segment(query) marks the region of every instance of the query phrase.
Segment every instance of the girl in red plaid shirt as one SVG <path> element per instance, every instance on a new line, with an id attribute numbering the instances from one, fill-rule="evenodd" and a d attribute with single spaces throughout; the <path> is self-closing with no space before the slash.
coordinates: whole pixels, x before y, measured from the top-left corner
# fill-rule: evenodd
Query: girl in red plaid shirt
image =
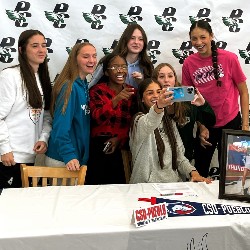
<path id="1" fill-rule="evenodd" d="M 90 151 L 90 155 L 88 163 L 88 169 L 86 179 L 86 184 L 120 184 L 125 183 L 124 169 L 120 150 L 126 143 L 128 139 L 128 133 L 130 126 L 132 116 L 135 114 L 135 89 L 125 83 L 128 68 L 125 58 L 117 54 L 109 54 L 103 63 L 103 69 L 104 75 L 99 84 L 93 86 L 90 90 L 91 129 Z"/>

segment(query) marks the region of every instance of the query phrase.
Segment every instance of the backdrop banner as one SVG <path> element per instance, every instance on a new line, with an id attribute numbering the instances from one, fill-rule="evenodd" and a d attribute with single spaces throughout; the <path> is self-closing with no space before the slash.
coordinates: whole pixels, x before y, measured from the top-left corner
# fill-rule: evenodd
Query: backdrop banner
<path id="1" fill-rule="evenodd" d="M 155 66 L 162 62 L 168 62 L 174 66 L 178 74 L 179 81 L 181 81 L 181 69 L 183 62 L 188 55 L 195 52 L 189 40 L 189 29 L 192 21 L 202 19 L 209 21 L 213 29 L 217 46 L 223 49 L 229 50 L 237 54 L 245 74 L 249 79 L 250 73 L 249 67 L 250 61 L 250 17 L 248 13 L 250 9 L 250 1 L 241 0 L 228 2 L 228 0 L 203 0 L 199 1 L 173 0 L 166 1 L 154 0 L 125 0 L 127 1 L 95 0 L 84 1 L 74 0 L 57 1 L 53 0 L 47 1 L 35 0 L 23 1 L 9 0 L 0 2 L 1 29 L 0 34 L 0 70 L 17 63 L 17 40 L 21 32 L 27 29 L 37 29 L 44 33 L 47 42 L 49 66 L 52 81 L 61 70 L 66 61 L 71 48 L 76 42 L 88 41 L 94 44 L 97 50 L 99 59 L 111 51 L 115 46 L 125 28 L 129 23 L 136 22 L 144 28 L 148 37 L 147 50 Z"/>

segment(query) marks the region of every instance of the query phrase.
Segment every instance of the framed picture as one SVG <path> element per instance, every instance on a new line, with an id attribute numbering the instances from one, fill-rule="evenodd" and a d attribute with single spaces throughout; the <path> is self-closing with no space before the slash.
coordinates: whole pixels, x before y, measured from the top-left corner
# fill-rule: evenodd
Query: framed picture
<path id="1" fill-rule="evenodd" d="M 234 130 L 224 129 L 222 132 L 221 164 L 220 174 L 219 189 L 219 199 L 230 199 L 250 202 L 250 131 Z"/>

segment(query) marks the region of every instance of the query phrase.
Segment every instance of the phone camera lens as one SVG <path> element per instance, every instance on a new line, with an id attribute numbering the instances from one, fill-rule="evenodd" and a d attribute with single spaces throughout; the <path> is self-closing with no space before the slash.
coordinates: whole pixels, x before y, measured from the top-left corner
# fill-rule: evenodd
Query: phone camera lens
<path id="1" fill-rule="evenodd" d="M 193 92 L 193 88 L 189 87 L 188 89 L 187 87 L 187 92 L 188 94 L 192 94 Z"/>

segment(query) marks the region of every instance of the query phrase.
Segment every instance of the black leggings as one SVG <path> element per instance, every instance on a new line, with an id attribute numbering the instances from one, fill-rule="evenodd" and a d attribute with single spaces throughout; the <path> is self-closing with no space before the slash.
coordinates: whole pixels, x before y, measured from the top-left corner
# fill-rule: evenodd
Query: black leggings
<path id="1" fill-rule="evenodd" d="M 21 163 L 17 163 L 13 166 L 4 166 L 1 161 L 0 164 L 0 188 L 18 188 L 22 187 L 21 174 L 20 167 Z M 33 163 L 24 163 L 28 165 L 33 165 Z"/>
<path id="2" fill-rule="evenodd" d="M 204 148 L 200 145 L 199 130 L 196 137 L 196 138 L 194 154 L 195 162 L 195 167 L 201 176 L 206 177 L 208 176 L 209 172 L 210 165 L 214 152 L 217 146 L 218 151 L 218 155 L 219 167 L 220 168 L 221 147 L 222 135 L 222 129 L 230 129 L 239 130 L 241 125 L 241 118 L 240 111 L 235 118 L 224 126 L 223 127 L 215 128 L 208 128 L 209 130 L 209 137 L 208 141 L 212 144 L 212 146 L 208 146 Z"/>
<path id="3" fill-rule="evenodd" d="M 97 137 L 91 138 L 90 145 L 90 151 L 89 160 L 87 166 L 86 180 L 86 184 L 94 185 L 105 184 L 126 184 L 125 177 L 124 168 L 121 153 L 121 151 L 118 147 L 113 154 L 106 154 L 102 151 L 105 145 L 104 143 L 111 137 L 103 136 L 99 136 Z"/>

